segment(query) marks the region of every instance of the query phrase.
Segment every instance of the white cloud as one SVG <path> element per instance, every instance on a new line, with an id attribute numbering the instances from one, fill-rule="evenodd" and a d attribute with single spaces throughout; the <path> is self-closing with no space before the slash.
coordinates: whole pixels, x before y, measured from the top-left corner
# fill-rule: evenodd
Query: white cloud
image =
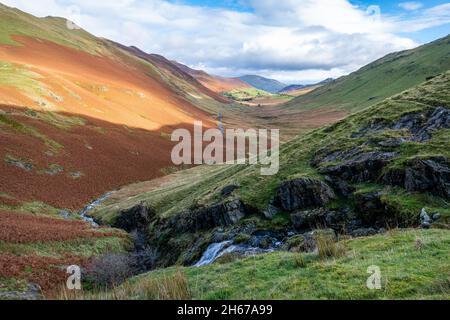
<path id="1" fill-rule="evenodd" d="M 419 9 L 423 7 L 423 3 L 419 2 L 412 1 L 410 2 L 405 2 L 399 3 L 399 7 L 403 8 L 405 10 L 410 11 L 414 11 Z"/>
<path id="2" fill-rule="evenodd" d="M 231 76 L 253 73 L 272 76 L 287 82 L 309 82 L 342 75 L 350 72 L 390 52 L 415 47 L 415 42 L 397 33 L 407 31 L 414 31 L 445 23 L 450 19 L 450 6 L 425 10 L 408 21 L 401 17 L 380 15 L 376 7 L 366 8 L 355 6 L 346 0 L 240 0 L 253 7 L 252 12 L 242 12 L 229 9 L 192 6 L 164 0 L 77 0 L 42 0 L 38 1 L 18 0 L 3 0 L 4 4 L 16 6 L 21 9 L 40 16 L 55 15 L 71 18 L 67 8 L 72 5 L 78 6 L 80 12 L 78 24 L 96 35 L 112 39 L 127 45 L 135 45 L 146 51 L 157 53 L 192 66 L 200 66 L 210 72 Z"/>

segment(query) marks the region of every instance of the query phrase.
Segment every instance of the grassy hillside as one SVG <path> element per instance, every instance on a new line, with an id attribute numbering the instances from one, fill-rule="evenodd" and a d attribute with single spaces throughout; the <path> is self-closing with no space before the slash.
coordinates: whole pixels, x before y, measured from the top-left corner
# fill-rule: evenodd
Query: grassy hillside
<path id="1" fill-rule="evenodd" d="M 233 195 L 246 203 L 261 210 L 266 208 L 282 182 L 288 180 L 304 177 L 324 179 L 319 172 L 321 168 L 312 166 L 311 161 L 320 150 L 337 151 L 348 150 L 361 146 L 368 152 L 380 149 L 377 141 L 393 138 L 409 136 L 404 130 L 387 130 L 362 137 L 355 137 L 354 133 L 376 121 L 391 123 L 411 113 L 432 110 L 439 106 L 450 107 L 450 72 L 446 72 L 421 85 L 394 96 L 368 109 L 353 115 L 335 124 L 298 137 L 282 146 L 280 150 L 280 172 L 273 176 L 260 176 L 260 166 L 201 166 L 173 176 L 160 187 L 146 191 L 138 186 L 125 187 L 123 195 L 106 202 L 104 206 L 99 208 L 95 215 L 99 219 L 105 218 L 105 223 L 113 220 L 120 210 L 142 201 L 147 202 L 160 216 L 169 216 L 180 212 L 195 205 L 201 206 L 214 203 L 222 199 L 220 192 L 226 185 L 240 185 Z M 450 132 L 448 128 L 435 132 L 429 141 L 423 142 L 406 141 L 393 149 L 386 146 L 386 150 L 394 150 L 398 153 L 388 168 L 403 167 L 408 160 L 438 156 L 450 157 Z M 400 188 L 374 184 L 370 186 L 363 184 L 355 186 L 360 191 L 368 187 L 377 188 L 386 192 L 385 202 L 399 207 L 402 213 L 417 215 L 421 208 L 439 209 L 445 216 L 450 217 L 450 207 L 441 199 L 430 194 L 419 194 L 405 192 Z"/>
<path id="2" fill-rule="evenodd" d="M 361 110 L 368 106 L 376 104 L 384 99 L 425 81 L 429 78 L 450 69 L 450 36 L 446 37 L 420 47 L 411 50 L 394 53 L 376 61 L 347 76 L 338 79 L 305 95 L 293 100 L 286 105 L 287 108 L 311 109 L 320 108 L 334 108 L 355 111 Z"/>
<path id="3" fill-rule="evenodd" d="M 21 45 L 12 39 L 11 35 L 18 35 L 44 39 L 50 41 L 94 54 L 100 54 L 105 52 L 102 42 L 87 32 L 81 29 L 70 30 L 67 26 L 67 19 L 53 17 L 39 18 L 16 9 L 10 8 L 0 3 L 0 44 Z"/>
<path id="4" fill-rule="evenodd" d="M 418 230 L 403 231 L 395 230 L 385 235 L 342 241 L 347 251 L 343 257 L 335 258 L 321 258 L 316 254 L 286 253 L 275 253 L 247 258 L 243 260 L 219 263 L 211 266 L 199 268 L 172 268 L 153 272 L 134 278 L 111 292 L 82 296 L 77 298 L 96 299 L 168 299 L 172 298 L 213 299 L 393 299 L 449 299 L 450 295 L 448 275 L 450 271 L 448 263 L 448 247 L 450 243 L 450 233 L 444 230 L 416 231 Z M 382 290 L 369 290 L 366 286 L 366 281 L 370 275 L 367 271 L 368 267 L 375 265 L 380 267 Z"/>

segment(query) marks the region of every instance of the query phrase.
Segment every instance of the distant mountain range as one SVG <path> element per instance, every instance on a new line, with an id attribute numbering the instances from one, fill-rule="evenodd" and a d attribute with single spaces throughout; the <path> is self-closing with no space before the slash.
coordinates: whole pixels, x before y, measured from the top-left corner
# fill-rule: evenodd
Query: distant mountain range
<path id="1" fill-rule="evenodd" d="M 244 75 L 246 76 L 239 77 L 239 79 L 256 88 L 262 90 L 266 91 L 270 93 L 277 93 L 284 88 L 288 86 L 288 85 L 273 79 L 269 79 L 261 76 L 253 75 Z"/>

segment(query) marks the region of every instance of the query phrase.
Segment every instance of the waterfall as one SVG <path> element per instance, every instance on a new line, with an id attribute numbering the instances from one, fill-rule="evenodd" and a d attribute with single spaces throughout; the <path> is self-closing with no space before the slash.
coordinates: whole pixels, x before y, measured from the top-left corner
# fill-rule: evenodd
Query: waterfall
<path id="1" fill-rule="evenodd" d="M 199 267 L 211 264 L 212 263 L 218 258 L 219 258 L 221 253 L 223 249 L 230 245 L 233 241 L 223 241 L 225 242 L 211 244 L 204 253 L 201 259 L 193 266 L 198 267 Z"/>

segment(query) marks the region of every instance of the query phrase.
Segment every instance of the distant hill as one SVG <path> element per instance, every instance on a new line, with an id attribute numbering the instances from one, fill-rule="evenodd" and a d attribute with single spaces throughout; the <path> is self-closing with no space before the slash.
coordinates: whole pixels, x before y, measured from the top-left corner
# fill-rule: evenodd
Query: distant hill
<path id="1" fill-rule="evenodd" d="M 279 91 L 279 94 L 292 96 L 293 97 L 298 97 L 307 94 L 320 87 L 333 81 L 335 80 L 331 78 L 328 78 L 316 84 L 302 85 L 298 85 L 296 84 L 290 85 L 286 87 Z"/>
<path id="2" fill-rule="evenodd" d="M 313 84 L 305 85 L 297 84 L 289 85 L 278 92 L 281 94 L 292 94 L 297 96 L 298 94 L 295 93 L 308 91 L 308 88 L 310 92 L 316 88 L 334 81 L 334 79 L 332 78 L 328 78 L 324 80 L 320 82 Z"/>
<path id="3" fill-rule="evenodd" d="M 248 89 L 253 87 L 245 82 L 237 78 L 230 78 L 213 75 L 209 75 L 206 71 L 193 69 L 187 66 L 177 62 L 173 61 L 171 62 L 179 67 L 182 70 L 192 76 L 204 86 L 212 91 L 218 93 L 222 93 L 240 89 Z"/>
<path id="4" fill-rule="evenodd" d="M 272 79 L 270 79 L 255 75 L 248 75 L 240 77 L 239 78 L 239 79 L 256 88 L 262 90 L 272 93 L 277 93 L 281 90 L 287 86 L 287 85 L 276 80 Z"/>
<path id="5" fill-rule="evenodd" d="M 321 108 L 332 108 L 349 111 L 357 111 L 379 102 L 388 97 L 408 89 L 450 69 L 450 35 L 412 50 L 403 51 L 390 54 L 372 63 L 349 75 L 342 77 L 307 94 L 290 101 L 286 106 L 306 110 Z"/>

